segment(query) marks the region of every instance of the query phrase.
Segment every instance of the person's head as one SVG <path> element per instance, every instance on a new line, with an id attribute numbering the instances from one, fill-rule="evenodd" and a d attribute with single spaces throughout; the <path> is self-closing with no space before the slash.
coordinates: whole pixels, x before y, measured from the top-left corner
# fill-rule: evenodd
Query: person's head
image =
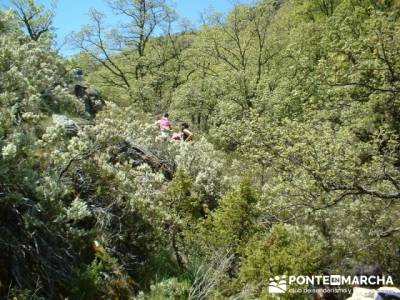
<path id="1" fill-rule="evenodd" d="M 357 277 L 366 276 L 366 277 L 375 276 L 381 276 L 382 274 L 382 270 L 380 266 L 375 264 L 374 265 L 362 264 L 357 264 L 353 269 L 353 275 Z M 374 286 L 365 286 L 363 287 L 370 288 L 377 288 L 381 287 L 376 285 Z"/>
<path id="2" fill-rule="evenodd" d="M 313 300 L 335 300 L 337 299 L 335 295 L 331 292 L 327 290 L 327 287 L 323 287 L 325 286 L 318 288 L 313 295 Z"/>
<path id="3" fill-rule="evenodd" d="M 181 124 L 181 130 L 188 129 L 189 127 L 189 125 L 185 122 Z"/>
<path id="4" fill-rule="evenodd" d="M 168 112 L 164 112 L 163 116 L 164 118 L 168 118 L 169 117 L 169 113 Z"/>
<path id="5" fill-rule="evenodd" d="M 83 71 L 80 67 L 76 67 L 74 70 L 74 73 L 77 75 L 83 75 Z"/>

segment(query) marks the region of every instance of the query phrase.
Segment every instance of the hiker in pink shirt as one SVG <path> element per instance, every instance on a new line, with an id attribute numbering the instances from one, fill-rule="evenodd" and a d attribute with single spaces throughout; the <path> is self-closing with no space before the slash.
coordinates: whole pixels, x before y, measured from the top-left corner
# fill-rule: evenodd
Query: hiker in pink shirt
<path id="1" fill-rule="evenodd" d="M 169 139 L 171 134 L 172 128 L 172 123 L 169 119 L 169 115 L 166 111 L 163 115 L 163 117 L 155 123 L 155 124 L 159 126 L 160 132 L 160 138 L 163 139 Z"/>

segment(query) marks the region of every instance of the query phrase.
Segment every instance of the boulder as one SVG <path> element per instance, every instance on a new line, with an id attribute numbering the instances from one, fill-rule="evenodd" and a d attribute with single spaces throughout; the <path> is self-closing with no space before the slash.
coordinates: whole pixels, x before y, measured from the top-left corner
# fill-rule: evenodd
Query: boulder
<path id="1" fill-rule="evenodd" d="M 72 120 L 66 116 L 65 115 L 57 114 L 53 114 L 52 116 L 53 122 L 54 124 L 58 124 L 62 125 L 68 134 L 72 135 L 76 135 L 79 129 L 78 125 Z"/>

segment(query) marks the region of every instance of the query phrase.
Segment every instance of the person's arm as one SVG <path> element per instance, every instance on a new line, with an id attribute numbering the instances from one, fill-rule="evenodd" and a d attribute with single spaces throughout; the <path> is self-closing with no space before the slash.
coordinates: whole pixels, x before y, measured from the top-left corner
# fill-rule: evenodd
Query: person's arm
<path id="1" fill-rule="evenodd" d="M 185 141 L 189 141 L 192 140 L 193 134 L 192 132 L 187 129 L 184 129 L 183 132 L 188 136 Z"/>

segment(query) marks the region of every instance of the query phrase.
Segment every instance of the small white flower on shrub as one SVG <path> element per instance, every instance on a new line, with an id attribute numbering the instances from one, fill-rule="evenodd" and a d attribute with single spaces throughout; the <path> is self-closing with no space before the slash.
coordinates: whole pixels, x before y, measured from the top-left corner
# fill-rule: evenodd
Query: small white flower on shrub
<path id="1" fill-rule="evenodd" d="M 7 159 L 14 158 L 16 156 L 17 150 L 17 146 L 15 144 L 11 143 L 8 143 L 2 150 L 2 154 L 3 158 Z"/>
<path id="2" fill-rule="evenodd" d="M 86 217 L 91 215 L 91 214 L 85 202 L 78 198 L 77 198 L 70 204 L 72 205 L 68 208 L 66 213 L 67 215 L 68 220 L 78 221 L 81 220 Z"/>

